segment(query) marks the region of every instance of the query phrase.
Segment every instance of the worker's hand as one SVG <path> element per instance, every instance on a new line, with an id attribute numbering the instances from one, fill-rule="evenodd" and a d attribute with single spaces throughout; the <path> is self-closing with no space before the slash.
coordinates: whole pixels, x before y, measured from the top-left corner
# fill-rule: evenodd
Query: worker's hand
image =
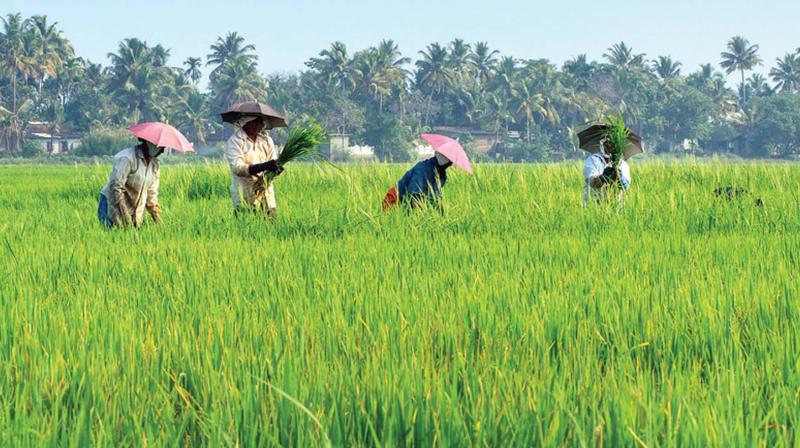
<path id="1" fill-rule="evenodd" d="M 250 165 L 248 171 L 251 176 L 256 176 L 264 172 L 272 173 L 273 177 L 278 175 L 283 172 L 283 168 L 276 160 L 272 160 L 267 162 L 256 164 Z"/>
<path id="2" fill-rule="evenodd" d="M 618 172 L 614 167 L 610 166 L 605 168 L 601 177 L 604 184 L 608 184 L 617 181 L 619 177 Z"/>
<path id="3" fill-rule="evenodd" d="M 265 163 L 266 169 L 269 172 L 276 176 L 280 175 L 284 170 L 284 167 L 276 160 L 272 160 Z"/>
<path id="4" fill-rule="evenodd" d="M 162 223 L 161 216 L 161 208 L 159 204 L 153 204 L 155 205 L 147 206 L 147 210 L 151 216 L 155 224 L 159 225 Z"/>

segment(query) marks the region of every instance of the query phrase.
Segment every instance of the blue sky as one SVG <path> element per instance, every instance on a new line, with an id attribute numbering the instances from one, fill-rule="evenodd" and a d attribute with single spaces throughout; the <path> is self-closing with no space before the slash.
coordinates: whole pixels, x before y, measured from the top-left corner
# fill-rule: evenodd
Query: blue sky
<path id="1" fill-rule="evenodd" d="M 373 45 L 385 38 L 394 39 L 406 55 L 413 57 L 430 42 L 447 42 L 458 36 L 471 42 L 483 40 L 506 54 L 521 58 L 546 58 L 558 64 L 583 52 L 593 59 L 600 59 L 609 45 L 622 40 L 650 57 L 668 54 L 684 63 L 685 71 L 691 71 L 704 62 L 718 62 L 720 53 L 731 36 L 741 34 L 761 46 L 761 55 L 767 66 L 759 71 L 766 73 L 777 57 L 800 46 L 800 1 L 776 0 L 759 7 L 751 0 L 600 1 L 574 0 L 570 2 L 509 0 L 469 0 L 453 1 L 431 0 L 329 0 L 325 1 L 293 0 L 283 2 L 250 0 L 231 2 L 200 0 L 148 0 L 130 1 L 108 0 L 4 0 L 0 13 L 20 12 L 24 15 L 46 14 L 62 28 L 80 55 L 97 62 L 108 63 L 107 52 L 116 51 L 118 42 L 125 37 L 139 37 L 151 44 L 159 43 L 173 50 L 171 64 L 176 65 L 189 56 L 205 56 L 215 37 L 236 30 L 257 47 L 262 73 L 289 72 L 302 69 L 305 61 L 336 40 L 344 41 L 351 51 Z"/>

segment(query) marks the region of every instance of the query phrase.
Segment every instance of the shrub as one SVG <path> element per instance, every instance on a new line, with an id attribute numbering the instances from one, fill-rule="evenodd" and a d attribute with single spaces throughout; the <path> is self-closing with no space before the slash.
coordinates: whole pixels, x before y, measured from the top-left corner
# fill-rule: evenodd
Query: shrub
<path id="1" fill-rule="evenodd" d="M 115 154 L 124 148 L 129 147 L 135 144 L 135 140 L 127 130 L 112 128 L 97 128 L 92 130 L 82 138 L 80 146 L 74 151 L 76 155 L 83 156 L 110 156 Z"/>
<path id="2" fill-rule="evenodd" d="M 25 158 L 31 158 L 42 157 L 46 155 L 46 152 L 40 143 L 30 140 L 26 140 L 23 145 L 21 156 Z"/>

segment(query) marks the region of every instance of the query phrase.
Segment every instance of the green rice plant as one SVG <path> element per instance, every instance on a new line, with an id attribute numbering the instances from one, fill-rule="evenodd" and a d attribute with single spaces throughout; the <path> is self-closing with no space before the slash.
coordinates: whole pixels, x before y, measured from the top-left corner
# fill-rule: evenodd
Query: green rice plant
<path id="1" fill-rule="evenodd" d="M 544 165 L 477 165 L 474 176 L 452 175 L 443 191 L 444 217 L 432 209 L 410 214 L 379 212 L 385 189 L 408 169 L 403 165 L 346 165 L 342 174 L 298 162 L 276 187 L 278 219 L 232 215 L 227 193 L 231 173 L 225 164 L 162 165 L 160 197 L 164 225 L 146 224 L 136 231 L 107 231 L 96 220 L 97 196 L 109 176 L 110 165 L 17 165 L 0 169 L 0 446 L 662 446 L 797 446 L 800 441 L 799 361 L 800 273 L 800 165 L 771 163 L 635 162 L 625 208 L 617 213 L 603 207 L 581 207 L 581 161 Z M 716 198 L 714 189 L 729 184 L 748 189 L 766 204 Z"/>
<path id="2" fill-rule="evenodd" d="M 625 123 L 624 118 L 620 115 L 611 115 L 606 120 L 606 128 L 604 132 L 604 137 L 607 147 L 610 151 L 612 163 L 615 167 L 618 166 L 624 155 L 624 151 L 628 148 L 630 132 Z"/>
<path id="3" fill-rule="evenodd" d="M 309 122 L 304 124 L 293 127 L 289 130 L 286 142 L 277 159 L 280 164 L 284 165 L 297 159 L 309 157 L 318 159 L 322 157 L 317 148 L 326 140 L 327 136 L 326 131 L 317 123 L 313 122 Z"/>
<path id="4" fill-rule="evenodd" d="M 606 128 L 604 132 L 604 137 L 606 149 L 610 152 L 612 166 L 616 173 L 616 178 L 620 179 L 620 164 L 623 159 L 625 151 L 629 144 L 629 140 L 630 132 L 625 123 L 624 118 L 620 115 L 611 115 L 606 120 Z M 610 185 L 616 190 L 622 190 L 622 184 L 620 180 L 618 181 Z M 612 197 L 609 194 L 608 198 Z"/>

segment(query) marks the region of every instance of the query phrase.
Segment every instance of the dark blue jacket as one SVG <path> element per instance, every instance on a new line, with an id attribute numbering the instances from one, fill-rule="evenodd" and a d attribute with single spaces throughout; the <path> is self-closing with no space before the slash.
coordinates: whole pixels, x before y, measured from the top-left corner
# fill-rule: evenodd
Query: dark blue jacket
<path id="1" fill-rule="evenodd" d="M 419 162 L 402 177 L 398 183 L 398 193 L 400 202 L 403 203 L 412 199 L 419 200 L 426 199 L 433 203 L 442 195 L 441 189 L 447 181 L 446 168 L 439 166 L 435 157 Z"/>

